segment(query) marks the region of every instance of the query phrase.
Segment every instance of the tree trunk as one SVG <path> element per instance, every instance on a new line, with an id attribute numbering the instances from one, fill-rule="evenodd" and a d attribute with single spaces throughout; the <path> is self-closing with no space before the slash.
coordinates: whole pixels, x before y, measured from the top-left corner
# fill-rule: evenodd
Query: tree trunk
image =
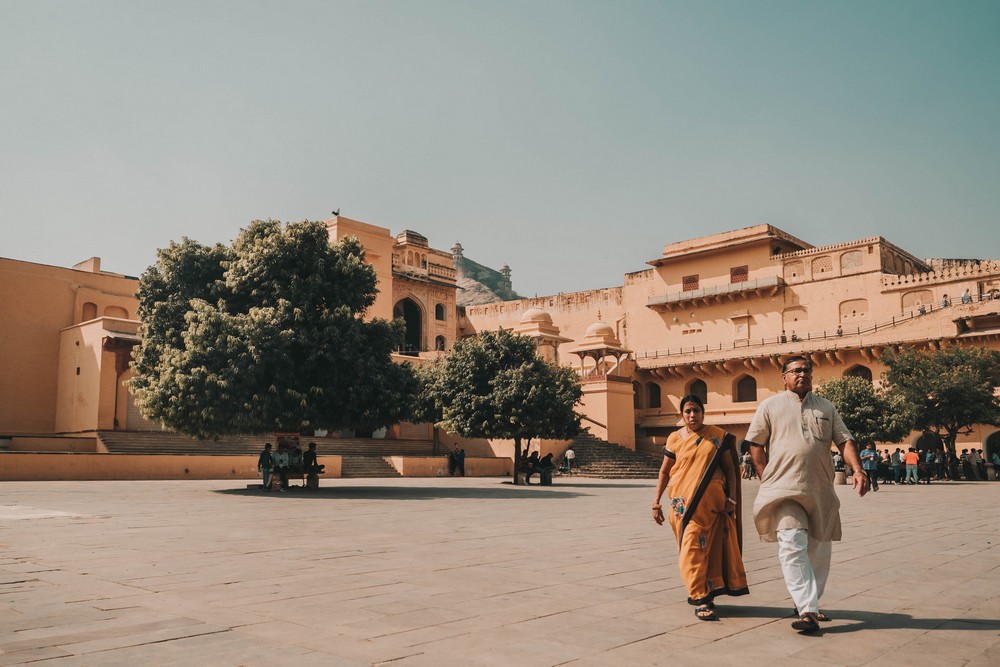
<path id="1" fill-rule="evenodd" d="M 519 482 L 518 471 L 519 473 L 519 465 L 521 458 L 521 446 L 520 448 L 521 439 L 518 435 L 514 439 L 513 468 L 513 484 L 518 486 Z"/>

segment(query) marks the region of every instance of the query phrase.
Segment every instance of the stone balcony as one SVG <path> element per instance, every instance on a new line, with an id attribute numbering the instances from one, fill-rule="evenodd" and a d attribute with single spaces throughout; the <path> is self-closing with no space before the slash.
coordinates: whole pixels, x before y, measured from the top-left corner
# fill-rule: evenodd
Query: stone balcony
<path id="1" fill-rule="evenodd" d="M 647 303 L 647 307 L 657 312 L 665 312 L 694 305 L 704 305 L 715 303 L 733 302 L 756 297 L 773 296 L 779 293 L 785 284 L 784 280 L 776 275 L 757 279 L 670 294 L 650 297 Z"/>

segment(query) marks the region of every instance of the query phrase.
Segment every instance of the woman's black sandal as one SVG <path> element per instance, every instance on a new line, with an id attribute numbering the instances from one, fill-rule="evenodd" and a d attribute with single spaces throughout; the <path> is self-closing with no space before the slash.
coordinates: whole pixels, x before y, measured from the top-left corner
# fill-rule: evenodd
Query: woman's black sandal
<path id="1" fill-rule="evenodd" d="M 715 606 L 711 603 L 696 606 L 695 614 L 698 619 L 704 621 L 717 621 L 718 617 L 715 612 Z"/>

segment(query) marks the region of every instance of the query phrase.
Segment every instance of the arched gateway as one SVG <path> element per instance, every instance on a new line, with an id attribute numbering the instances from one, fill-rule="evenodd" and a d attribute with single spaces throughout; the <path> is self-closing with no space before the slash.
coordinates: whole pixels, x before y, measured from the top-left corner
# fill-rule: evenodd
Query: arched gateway
<path id="1" fill-rule="evenodd" d="M 402 318 L 405 323 L 405 331 L 403 353 L 415 356 L 423 349 L 422 316 L 422 310 L 417 302 L 409 298 L 405 298 L 394 305 L 393 314 L 395 318 Z"/>

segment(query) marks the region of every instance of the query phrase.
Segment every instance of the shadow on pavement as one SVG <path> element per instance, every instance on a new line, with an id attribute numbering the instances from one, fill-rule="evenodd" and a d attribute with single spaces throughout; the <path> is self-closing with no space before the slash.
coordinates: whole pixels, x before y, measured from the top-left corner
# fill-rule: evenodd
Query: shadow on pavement
<path id="1" fill-rule="evenodd" d="M 568 487 L 575 488 L 642 488 L 651 486 L 655 486 L 655 480 L 649 480 L 646 484 L 636 483 L 575 483 L 569 480 L 557 479 L 553 484 L 553 488 L 564 488 Z M 510 484 L 510 482 L 503 482 L 506 484 Z"/>
<path id="2" fill-rule="evenodd" d="M 291 486 L 287 492 L 272 491 L 266 492 L 259 489 L 243 488 L 218 490 L 214 493 L 243 496 L 302 499 L 367 499 L 390 500 L 429 500 L 446 498 L 457 499 L 507 499 L 516 500 L 520 498 L 559 500 L 591 495 L 577 492 L 560 491 L 558 486 L 534 488 L 514 487 L 508 483 L 494 488 L 442 487 L 415 487 L 393 486 L 388 482 L 385 486 L 325 486 L 318 489 L 308 490 L 298 486 Z"/>
<path id="3" fill-rule="evenodd" d="M 828 622 L 821 623 L 819 634 L 840 634 L 857 632 L 867 630 L 892 629 L 908 629 L 931 630 L 949 629 L 974 630 L 994 632 L 1000 631 L 1000 619 L 927 618 L 905 614 L 828 608 L 821 609 L 833 619 Z M 761 618 L 771 617 L 777 620 L 786 620 L 790 623 L 794 619 L 793 610 L 788 607 L 750 606 L 727 606 L 724 601 L 718 601 L 720 617 Z"/>

